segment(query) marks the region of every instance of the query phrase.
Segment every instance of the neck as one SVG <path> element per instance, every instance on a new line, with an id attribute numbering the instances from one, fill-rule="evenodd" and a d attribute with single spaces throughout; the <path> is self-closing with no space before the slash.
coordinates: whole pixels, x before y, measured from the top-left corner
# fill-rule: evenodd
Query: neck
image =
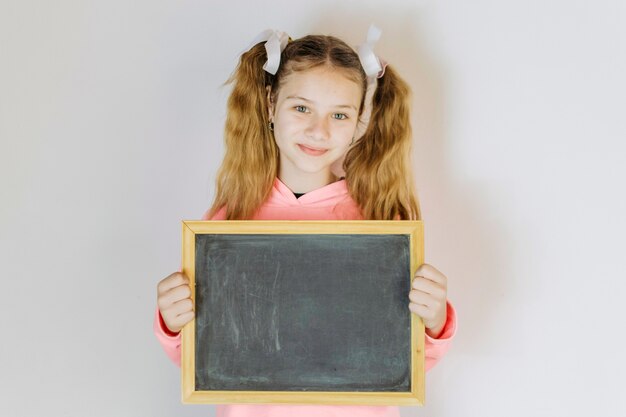
<path id="1" fill-rule="evenodd" d="M 326 173 L 314 173 L 295 176 L 283 175 L 279 173 L 278 177 L 292 192 L 300 194 L 301 193 L 306 193 L 337 181 L 339 179 L 330 171 Z"/>

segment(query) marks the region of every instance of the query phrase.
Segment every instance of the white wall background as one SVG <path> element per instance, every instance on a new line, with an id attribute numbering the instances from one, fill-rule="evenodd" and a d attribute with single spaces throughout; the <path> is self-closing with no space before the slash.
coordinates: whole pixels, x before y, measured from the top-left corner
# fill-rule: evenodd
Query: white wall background
<path id="1" fill-rule="evenodd" d="M 338 35 L 353 45 L 362 42 L 371 21 L 384 31 L 376 50 L 402 73 L 414 90 L 415 173 L 426 227 L 426 260 L 449 276 L 449 295 L 459 311 L 459 331 L 451 352 L 427 377 L 427 406 L 401 409 L 403 416 L 620 416 L 624 415 L 623 295 L 626 290 L 624 265 L 626 149 L 626 6 L 622 0 L 414 1 L 231 2 L 221 6 L 199 1 L 0 1 L 0 259 L 2 270 L 0 297 L 0 416 L 214 416 L 213 406 L 184 406 L 179 401 L 179 370 L 166 359 L 151 331 L 157 281 L 179 268 L 181 246 L 180 220 L 198 218 L 210 204 L 215 171 L 221 157 L 226 90 L 218 88 L 235 67 L 238 54 L 264 28 L 277 28 L 297 38 L 313 32 Z"/>

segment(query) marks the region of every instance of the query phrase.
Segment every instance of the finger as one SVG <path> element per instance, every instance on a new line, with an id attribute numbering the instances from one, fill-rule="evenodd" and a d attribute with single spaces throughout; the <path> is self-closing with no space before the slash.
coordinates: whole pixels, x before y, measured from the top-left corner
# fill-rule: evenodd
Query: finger
<path id="1" fill-rule="evenodd" d="M 432 265 L 427 263 L 422 263 L 418 268 L 417 270 L 426 273 L 436 273 L 441 274 L 441 272 L 436 268 Z"/>
<path id="2" fill-rule="evenodd" d="M 421 291 L 432 295 L 438 298 L 444 298 L 446 295 L 446 290 L 440 286 L 442 285 L 422 277 L 418 277 L 413 280 L 412 287 L 415 290 Z"/>
<path id="3" fill-rule="evenodd" d="M 423 264 L 416 270 L 415 277 L 422 277 L 438 283 L 443 285 L 447 285 L 447 277 L 431 265 L 427 264 Z"/>
<path id="4" fill-rule="evenodd" d="M 445 301 L 434 297 L 428 294 L 424 293 L 414 290 L 409 293 L 409 297 L 410 301 L 416 304 L 422 305 L 426 307 L 431 311 L 435 313 L 439 312 L 445 305 Z"/>
<path id="5" fill-rule="evenodd" d="M 413 290 L 409 292 L 409 298 L 411 302 L 422 305 L 426 306 L 430 306 L 432 303 L 432 296 L 429 294 L 421 292 L 416 290 Z"/>
<path id="6" fill-rule="evenodd" d="M 431 295 L 414 290 L 409 293 L 409 297 L 410 301 L 416 304 L 424 306 L 430 310 L 434 315 L 442 311 L 446 308 L 446 301 L 441 299 L 436 298 Z"/>
<path id="7" fill-rule="evenodd" d="M 167 292 L 159 296 L 157 300 L 158 304 L 161 309 L 167 309 L 173 304 L 183 299 L 190 297 L 191 291 L 189 285 L 184 284 L 172 289 Z"/>
<path id="8" fill-rule="evenodd" d="M 193 312 L 189 312 L 179 315 L 175 320 L 178 326 L 182 327 L 194 318 L 194 312 L 192 311 Z"/>
<path id="9" fill-rule="evenodd" d="M 186 299 L 178 302 L 174 304 L 165 310 L 161 311 L 161 314 L 168 327 L 173 330 L 172 326 L 177 323 L 177 321 L 181 315 L 185 315 L 189 313 L 193 313 L 193 303 L 191 299 Z"/>
<path id="10" fill-rule="evenodd" d="M 420 290 L 429 293 L 431 293 L 437 289 L 439 285 L 433 281 L 423 277 L 415 277 L 412 282 L 412 289 Z"/>
<path id="11" fill-rule="evenodd" d="M 188 312 L 193 311 L 193 302 L 190 298 L 186 298 L 175 303 L 168 309 L 172 314 L 173 317 L 175 317 Z"/>
<path id="12" fill-rule="evenodd" d="M 194 318 L 194 313 L 192 312 L 188 312 L 178 316 L 166 324 L 169 329 L 174 332 L 179 332 L 182 328 L 186 324 Z"/>
<path id="13" fill-rule="evenodd" d="M 182 273 L 176 272 L 159 282 L 157 289 L 158 294 L 163 294 L 167 292 L 171 289 L 190 282 L 187 276 Z"/>
<path id="14" fill-rule="evenodd" d="M 429 325 L 431 320 L 434 315 L 431 310 L 430 310 L 425 306 L 413 303 L 409 303 L 409 310 L 414 313 L 416 314 L 424 320 L 425 324 L 425 325 Z"/>

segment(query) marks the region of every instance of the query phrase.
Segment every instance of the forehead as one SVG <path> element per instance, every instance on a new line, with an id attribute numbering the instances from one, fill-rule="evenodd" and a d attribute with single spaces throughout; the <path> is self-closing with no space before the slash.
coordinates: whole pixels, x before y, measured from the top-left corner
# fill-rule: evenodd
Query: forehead
<path id="1" fill-rule="evenodd" d="M 362 87 L 347 76 L 345 72 L 326 68 L 316 68 L 303 71 L 293 72 L 282 80 L 278 100 L 283 101 L 290 96 L 295 96 L 304 97 L 313 102 L 324 105 L 351 104 L 358 108 L 361 99 L 362 91 Z"/>

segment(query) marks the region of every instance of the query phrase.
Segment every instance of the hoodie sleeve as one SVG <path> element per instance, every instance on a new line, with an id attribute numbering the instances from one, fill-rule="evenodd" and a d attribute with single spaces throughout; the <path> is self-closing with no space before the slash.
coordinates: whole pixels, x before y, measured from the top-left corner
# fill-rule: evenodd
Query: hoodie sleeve
<path id="1" fill-rule="evenodd" d="M 174 364 L 180 367 L 181 358 L 180 355 L 181 337 L 180 333 L 171 333 L 167 328 L 161 316 L 161 315 L 157 306 L 155 313 L 153 329 L 157 339 L 167 355 Z"/>
<path id="2" fill-rule="evenodd" d="M 449 300 L 447 302 L 447 320 L 441 333 L 436 339 L 431 337 L 427 334 L 425 334 L 425 371 L 429 370 L 436 365 L 449 349 L 452 341 L 456 333 L 457 327 L 457 317 L 455 309 Z"/>

